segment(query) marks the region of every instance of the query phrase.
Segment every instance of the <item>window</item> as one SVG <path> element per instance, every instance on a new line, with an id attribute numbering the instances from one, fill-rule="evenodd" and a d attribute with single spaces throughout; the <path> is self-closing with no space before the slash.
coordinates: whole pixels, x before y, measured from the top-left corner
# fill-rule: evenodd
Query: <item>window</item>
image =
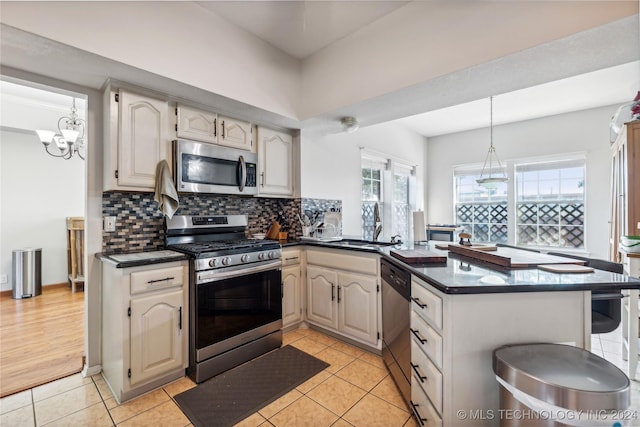
<path id="1" fill-rule="evenodd" d="M 410 213 L 415 207 L 415 186 L 414 167 L 395 160 L 378 157 L 363 153 L 362 160 L 362 189 L 361 204 L 362 232 L 363 238 L 369 240 L 373 239 L 377 225 L 382 225 L 381 230 L 385 238 L 389 238 L 393 235 L 400 235 L 401 240 L 405 241 L 410 237 Z M 377 205 L 381 224 L 375 224 L 375 205 Z"/>
<path id="2" fill-rule="evenodd" d="M 468 170 L 462 169 L 456 169 L 454 173 L 455 181 L 455 211 L 456 223 L 464 227 L 466 232 L 470 233 L 473 237 L 473 241 L 480 242 L 507 242 L 508 235 L 507 214 L 507 183 L 499 183 L 496 188 L 488 190 L 478 185 L 475 181 L 480 178 L 481 170 L 475 169 Z"/>
<path id="3" fill-rule="evenodd" d="M 383 202 L 383 173 L 386 169 L 386 160 L 363 157 L 362 162 L 362 182 L 361 211 L 363 235 L 364 239 L 372 240 L 374 235 L 375 227 L 376 227 L 374 214 L 376 203 L 378 206 L 378 210 L 381 221 L 384 209 Z"/>
<path id="4" fill-rule="evenodd" d="M 586 165 L 584 155 L 579 154 L 542 160 L 513 161 L 507 163 L 507 172 L 513 179 L 508 183 L 501 183 L 492 189 L 483 188 L 475 182 L 481 174 L 481 169 L 476 166 L 462 166 L 454 169 L 454 213 L 457 225 L 462 225 L 472 236 L 472 240 L 477 242 L 512 243 L 520 246 L 559 247 L 578 249 L 585 249 L 585 187 Z"/>
<path id="5" fill-rule="evenodd" d="M 584 158 L 547 162 L 515 164 L 516 218 L 516 244 L 521 245 L 546 246 L 555 246 L 575 248 L 584 248 L 584 242 L 585 206 L 584 202 L 585 162 Z"/>
<path id="6" fill-rule="evenodd" d="M 412 201 L 412 191 L 413 187 L 411 178 L 413 169 L 396 163 L 394 168 L 393 179 L 392 227 L 391 234 L 401 236 L 401 241 L 406 241 L 409 237 L 410 224 L 409 219 L 410 213 L 414 204 Z"/>

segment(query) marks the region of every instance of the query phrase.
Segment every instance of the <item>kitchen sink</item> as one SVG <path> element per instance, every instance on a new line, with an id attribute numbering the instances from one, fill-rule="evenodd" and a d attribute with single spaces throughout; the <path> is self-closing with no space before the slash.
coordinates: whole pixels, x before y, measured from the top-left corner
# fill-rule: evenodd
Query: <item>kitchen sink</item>
<path id="1" fill-rule="evenodd" d="M 389 242 L 373 241 L 366 240 L 350 239 L 343 239 L 337 243 L 342 245 L 360 247 L 379 247 L 392 246 L 400 243 L 401 242 L 393 243 Z"/>

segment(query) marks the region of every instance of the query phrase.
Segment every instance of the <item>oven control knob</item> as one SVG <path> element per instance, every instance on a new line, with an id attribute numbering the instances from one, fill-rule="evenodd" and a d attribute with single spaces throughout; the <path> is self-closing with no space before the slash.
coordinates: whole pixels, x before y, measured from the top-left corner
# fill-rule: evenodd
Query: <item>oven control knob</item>
<path id="1" fill-rule="evenodd" d="M 226 266 L 230 264 L 231 262 L 231 258 L 227 257 L 224 257 L 222 260 L 222 264 Z"/>
<path id="2" fill-rule="evenodd" d="M 215 267 L 219 266 L 220 260 L 216 258 L 209 260 L 209 266 L 211 267 Z"/>
<path id="3" fill-rule="evenodd" d="M 261 261 L 265 259 L 266 254 L 262 252 L 258 254 L 258 260 L 260 260 Z"/>
<path id="4" fill-rule="evenodd" d="M 273 259 L 275 257 L 275 253 L 274 251 L 270 251 L 268 254 L 268 258 L 271 259 Z"/>
<path id="5" fill-rule="evenodd" d="M 250 258 L 248 254 L 245 254 L 241 256 L 241 262 L 245 262 L 245 263 L 249 261 L 249 257 Z"/>

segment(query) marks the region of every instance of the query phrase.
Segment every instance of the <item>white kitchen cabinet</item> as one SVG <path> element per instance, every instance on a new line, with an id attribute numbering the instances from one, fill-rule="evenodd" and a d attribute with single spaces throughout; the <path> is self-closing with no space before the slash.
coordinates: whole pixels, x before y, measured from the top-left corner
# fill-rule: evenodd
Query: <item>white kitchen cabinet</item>
<path id="1" fill-rule="evenodd" d="M 188 269 L 187 260 L 128 268 L 118 268 L 110 262 L 102 262 L 102 361 L 103 375 L 114 396 L 120 403 L 159 387 L 184 376 L 188 360 Z"/>
<path id="2" fill-rule="evenodd" d="M 338 272 L 338 279 L 337 297 L 338 313 L 338 330 L 358 340 L 376 345 L 378 332 L 377 325 L 377 306 L 378 296 L 377 287 L 378 281 L 375 276 L 345 272 Z"/>
<path id="3" fill-rule="evenodd" d="M 379 255 L 366 253 L 358 255 L 351 251 L 324 249 L 306 249 L 307 303 L 306 317 L 308 322 L 327 329 L 361 343 L 380 349 L 381 343 L 379 332 L 381 328 L 379 316 L 381 305 L 379 286 Z"/>
<path id="4" fill-rule="evenodd" d="M 591 336 L 584 331 L 590 324 L 591 300 L 590 291 L 546 292 L 523 292 L 476 294 L 445 294 L 418 277 L 412 275 L 410 328 L 411 344 L 411 403 L 415 414 L 428 426 L 499 426 L 501 420 L 499 390 L 492 367 L 493 350 L 508 344 L 535 342 L 570 343 L 584 349 Z M 461 408 L 466 412 L 461 417 Z"/>
<path id="5" fill-rule="evenodd" d="M 213 112 L 203 110 L 180 104 L 176 107 L 177 122 L 176 131 L 178 137 L 231 147 L 254 152 L 251 123 L 232 118 L 219 115 Z"/>
<path id="6" fill-rule="evenodd" d="M 427 419 L 426 425 L 442 425 L 440 415 L 443 411 L 443 375 L 441 370 L 443 365 L 443 340 L 441 335 L 443 325 L 442 298 L 414 279 L 411 286 L 412 311 L 410 317 L 411 349 L 411 367 L 412 371 L 411 384 L 411 396 L 413 409 L 417 417 Z"/>
<path id="7" fill-rule="evenodd" d="M 338 330 L 338 313 L 336 299 L 336 291 L 338 284 L 338 279 L 337 272 L 330 269 L 311 265 L 307 265 L 306 273 L 307 275 L 307 293 L 308 297 L 307 308 L 307 320 L 318 325 L 327 327 L 333 330 Z"/>
<path id="8" fill-rule="evenodd" d="M 217 143 L 217 114 L 179 104 L 176 109 L 177 121 L 177 137 L 211 143 Z"/>
<path id="9" fill-rule="evenodd" d="M 298 324 L 302 321 L 302 291 L 301 280 L 302 276 L 301 257 L 301 253 L 299 249 L 283 249 L 282 258 L 283 265 L 282 272 L 283 299 L 282 306 L 283 329 L 289 328 Z"/>
<path id="10" fill-rule="evenodd" d="M 167 160 L 171 168 L 171 153 L 172 127 L 173 122 L 168 101 L 121 89 L 117 90 L 107 89 L 105 93 L 105 112 L 108 116 L 109 125 L 105 126 L 104 167 L 104 190 L 150 191 L 154 188 L 156 166 L 162 160 Z"/>
<path id="11" fill-rule="evenodd" d="M 176 290 L 154 294 L 147 294 L 130 300 L 131 310 L 130 328 L 131 332 L 131 374 L 130 381 L 131 385 L 142 383 L 176 369 L 184 368 L 185 359 L 183 350 L 182 339 L 184 294 L 183 289 L 181 288 Z"/>
<path id="12" fill-rule="evenodd" d="M 258 126 L 257 133 L 258 135 L 259 173 L 259 189 L 260 195 L 283 196 L 289 196 L 293 195 L 294 189 L 294 156 L 293 137 L 289 134 Z"/>
<path id="13" fill-rule="evenodd" d="M 226 146 L 249 151 L 253 151 L 253 144 L 251 124 L 240 120 L 222 116 L 218 116 L 218 144 Z"/>

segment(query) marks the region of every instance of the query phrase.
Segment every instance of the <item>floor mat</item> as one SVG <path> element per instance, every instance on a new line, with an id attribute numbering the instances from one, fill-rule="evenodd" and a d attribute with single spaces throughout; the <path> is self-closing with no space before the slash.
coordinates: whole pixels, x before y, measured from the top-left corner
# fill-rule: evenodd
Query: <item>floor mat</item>
<path id="1" fill-rule="evenodd" d="M 196 387 L 179 394 L 174 397 L 179 406 L 196 427 L 215 426 L 231 426 L 269 404 L 326 368 L 329 364 L 291 346 L 285 346 L 223 373 L 200 384 Z"/>

